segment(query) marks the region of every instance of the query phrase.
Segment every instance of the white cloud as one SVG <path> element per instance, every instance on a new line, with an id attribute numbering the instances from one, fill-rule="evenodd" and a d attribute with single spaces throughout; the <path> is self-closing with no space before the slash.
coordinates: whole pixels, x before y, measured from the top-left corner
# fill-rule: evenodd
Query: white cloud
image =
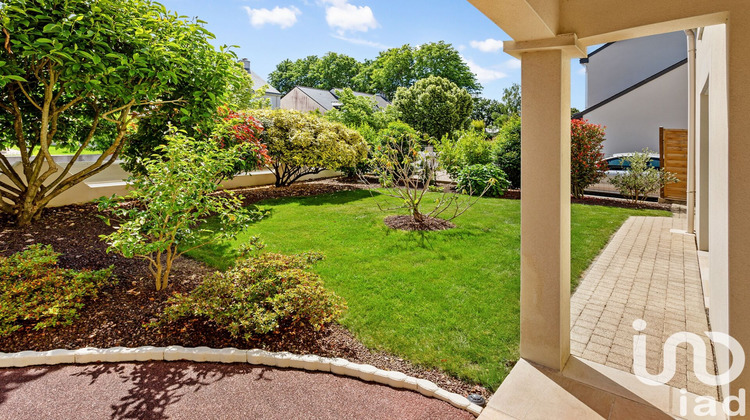
<path id="1" fill-rule="evenodd" d="M 331 35 L 335 38 L 357 45 L 362 45 L 371 47 L 383 50 L 389 49 L 390 47 L 381 43 L 364 39 L 358 38 L 353 38 L 347 37 L 340 35 Z"/>
<path id="2" fill-rule="evenodd" d="M 582 75 L 586 75 L 586 68 L 585 66 L 581 66 L 576 72 L 577 74 Z"/>
<path id="3" fill-rule="evenodd" d="M 521 60 L 514 58 L 511 59 L 506 61 L 505 64 L 509 69 L 520 69 L 521 67 Z"/>
<path id="4" fill-rule="evenodd" d="M 277 6 L 270 10 L 265 8 L 254 9 L 247 6 L 242 6 L 249 16 L 252 27 L 260 28 L 267 24 L 276 25 L 283 29 L 293 26 L 297 21 L 297 15 L 301 14 L 301 12 L 298 8 L 293 6 L 287 7 L 279 7 Z"/>
<path id="5" fill-rule="evenodd" d="M 476 41 L 474 40 L 470 41 L 470 46 L 483 52 L 496 52 L 502 49 L 503 45 L 503 41 L 490 38 L 482 41 Z"/>
<path id="6" fill-rule="evenodd" d="M 326 21 L 331 28 L 337 30 L 340 35 L 348 31 L 357 32 L 366 32 L 370 29 L 376 29 L 379 25 L 373 14 L 372 9 L 368 6 L 356 6 L 351 4 L 346 0 L 323 0 L 330 5 L 326 7 Z"/>
<path id="7" fill-rule="evenodd" d="M 479 65 L 472 60 L 468 58 L 462 56 L 463 59 L 469 67 L 472 72 L 477 76 L 477 79 L 480 83 L 487 82 L 507 77 L 507 74 L 501 71 L 483 67 Z"/>

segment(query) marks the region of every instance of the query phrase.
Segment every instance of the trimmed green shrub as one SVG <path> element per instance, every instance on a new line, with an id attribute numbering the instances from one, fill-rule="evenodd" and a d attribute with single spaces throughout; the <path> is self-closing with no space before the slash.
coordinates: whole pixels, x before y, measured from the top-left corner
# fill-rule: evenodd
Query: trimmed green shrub
<path id="1" fill-rule="evenodd" d="M 33 326 L 34 330 L 61 325 L 69 325 L 80 316 L 78 312 L 84 307 L 86 299 L 96 297 L 100 288 L 111 283 L 112 268 L 95 271 L 78 271 L 56 267 L 59 255 L 48 245 L 35 244 L 22 251 L 7 257 L 0 257 L 0 337 L 6 336 L 25 326 Z"/>
<path id="2" fill-rule="evenodd" d="M 512 188 L 521 188 L 521 120 L 519 116 L 513 115 L 505 122 L 501 128 L 495 150 L 495 162 L 500 169 L 506 174 Z"/>
<path id="3" fill-rule="evenodd" d="M 356 130 L 348 128 L 341 123 L 330 121 L 315 114 L 286 109 L 264 110 L 249 110 L 250 115 L 263 122 L 264 128 L 261 139 L 266 145 L 271 161 L 267 168 L 274 172 L 276 179 L 275 186 L 280 187 L 290 185 L 304 176 L 321 173 L 324 169 L 337 170 L 354 167 L 367 160 L 368 146 L 364 139 Z"/>
<path id="4" fill-rule="evenodd" d="M 493 156 L 494 142 L 486 139 L 484 131 L 470 130 L 465 130 L 457 133 L 458 140 L 453 140 L 448 136 L 444 136 L 437 148 L 439 161 L 441 165 L 454 179 L 461 169 L 471 165 L 483 165 L 493 163 Z"/>
<path id="5" fill-rule="evenodd" d="M 319 276 L 306 270 L 314 263 L 322 259 L 321 253 L 309 253 L 290 256 L 270 253 L 240 259 L 233 268 L 224 272 L 218 272 L 208 278 L 188 295 L 178 293 L 169 298 L 163 320 L 174 321 L 184 317 L 201 317 L 211 320 L 234 336 L 248 339 L 257 334 L 263 334 L 278 330 L 281 326 L 311 327 L 317 330 L 338 318 L 346 307 L 343 299 L 323 287 L 323 282 Z"/>
<path id="6" fill-rule="evenodd" d="M 499 197 L 504 195 L 510 185 L 510 181 L 508 181 L 503 171 L 493 164 L 475 164 L 461 169 L 457 175 L 457 185 L 456 189 L 461 193 L 473 195 L 481 195 L 484 191 L 484 196 Z"/>

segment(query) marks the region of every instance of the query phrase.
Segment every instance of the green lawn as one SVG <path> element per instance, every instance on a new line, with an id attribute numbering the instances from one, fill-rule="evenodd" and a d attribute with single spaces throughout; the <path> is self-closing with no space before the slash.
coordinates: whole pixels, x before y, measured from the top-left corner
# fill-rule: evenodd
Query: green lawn
<path id="1" fill-rule="evenodd" d="M 51 155 L 74 155 L 78 149 L 71 149 L 62 147 L 52 146 L 49 149 Z M 95 154 L 99 154 L 102 152 L 90 149 L 86 149 L 80 154 L 84 155 Z M 19 150 L 18 147 L 11 147 L 11 150 Z M 37 148 L 35 148 L 32 155 L 40 150 Z"/>
<path id="2" fill-rule="evenodd" d="M 367 191 L 354 191 L 312 197 L 269 200 L 259 206 L 272 212 L 269 217 L 255 224 L 233 243 L 201 249 L 190 255 L 222 269 L 232 262 L 231 249 L 253 235 L 260 235 L 272 252 L 294 253 L 312 250 L 323 252 L 327 258 L 314 267 L 328 286 L 347 300 L 350 309 L 340 321 L 370 348 L 386 350 L 423 365 L 440 367 L 450 373 L 495 389 L 509 372 L 504 362 L 518 359 L 519 329 L 519 295 L 520 201 L 484 198 L 456 221 L 457 228 L 445 231 L 424 233 L 395 231 L 386 227 L 382 221 L 385 215 L 375 205 L 385 197 L 371 197 Z M 670 213 L 595 206 L 572 205 L 572 279 L 575 284 L 579 276 L 626 218 L 631 215 L 666 215 Z"/>

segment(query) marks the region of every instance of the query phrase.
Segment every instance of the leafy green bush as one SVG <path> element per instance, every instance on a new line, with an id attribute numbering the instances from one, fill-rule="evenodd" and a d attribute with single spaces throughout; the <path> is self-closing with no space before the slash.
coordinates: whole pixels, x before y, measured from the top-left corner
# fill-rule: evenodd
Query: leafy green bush
<path id="1" fill-rule="evenodd" d="M 276 179 L 276 187 L 287 186 L 307 175 L 317 174 L 326 169 L 337 170 L 354 167 L 367 159 L 368 146 L 363 138 L 356 130 L 348 128 L 340 123 L 330 121 L 314 114 L 285 109 L 251 110 L 250 114 L 262 122 L 265 128 L 262 134 L 262 141 L 267 145 L 268 155 L 272 158 L 268 168 L 274 172 Z"/>
<path id="2" fill-rule="evenodd" d="M 111 268 L 95 271 L 76 271 L 57 267 L 57 260 L 60 254 L 53 251 L 52 246 L 36 244 L 8 257 L 0 257 L 0 337 L 6 336 L 26 325 L 33 325 L 34 330 L 60 325 L 69 325 L 79 316 L 78 311 L 83 308 L 87 298 L 96 296 L 101 287 L 110 283 Z"/>
<path id="3" fill-rule="evenodd" d="M 228 191 L 221 195 L 213 194 L 225 175 L 234 171 L 240 158 L 248 156 L 252 143 L 241 142 L 231 148 L 223 149 L 214 141 L 199 141 L 186 136 L 183 132 L 173 130 L 167 137 L 168 145 L 159 145 L 156 149 L 160 154 L 143 160 L 145 173 L 136 173 L 130 178 L 131 188 L 127 198 L 135 201 L 135 205 L 123 205 L 119 200 L 103 198 L 98 201 L 100 210 L 108 209 L 119 225 L 113 233 L 101 237 L 109 246 L 108 251 L 115 250 L 127 258 L 137 257 L 149 261 L 149 269 L 155 281 L 155 287 L 157 291 L 167 287 L 172 265 L 176 258 L 186 252 L 211 242 L 231 238 L 253 221 L 260 219 L 262 215 L 259 211 L 249 208 L 243 208 L 241 198 Z M 208 215 L 214 215 L 221 220 L 219 231 L 206 236 L 207 230 L 202 228 Z"/>
<path id="4" fill-rule="evenodd" d="M 457 190 L 462 193 L 472 195 L 481 195 L 483 191 L 485 196 L 499 197 L 504 195 L 510 185 L 510 181 L 508 181 L 503 171 L 493 164 L 475 164 L 464 168 L 459 171 L 457 175 Z"/>
<path id="5" fill-rule="evenodd" d="M 320 276 L 305 270 L 323 258 L 319 253 L 312 253 L 290 256 L 270 253 L 239 259 L 235 266 L 225 272 L 218 272 L 208 278 L 188 295 L 176 294 L 169 299 L 163 316 L 165 321 L 174 321 L 184 317 L 201 317 L 209 319 L 228 331 L 235 337 L 241 336 L 248 340 L 254 335 L 272 332 L 283 326 L 294 326 L 311 327 L 317 330 L 338 318 L 346 307 L 343 299 L 324 288 Z"/>
<path id="6" fill-rule="evenodd" d="M 519 116 L 513 115 L 505 122 L 501 128 L 495 150 L 495 162 L 500 169 L 506 174 L 512 188 L 521 188 L 521 120 Z"/>
<path id="7" fill-rule="evenodd" d="M 448 136 L 444 136 L 437 148 L 438 154 L 438 158 L 442 167 L 446 169 L 448 173 L 455 178 L 460 170 L 471 165 L 483 165 L 493 163 L 493 156 L 494 142 L 486 140 L 484 130 L 468 130 L 457 132 L 458 139 L 454 141 Z"/>
<path id="8" fill-rule="evenodd" d="M 623 162 L 629 162 L 629 169 L 624 173 L 610 178 L 610 183 L 618 189 L 622 195 L 629 197 L 635 203 L 643 201 L 652 193 L 670 183 L 674 183 L 679 181 L 673 173 L 656 169 L 649 164 L 651 151 L 646 147 L 642 152 L 636 152 L 629 156 L 622 158 Z"/>

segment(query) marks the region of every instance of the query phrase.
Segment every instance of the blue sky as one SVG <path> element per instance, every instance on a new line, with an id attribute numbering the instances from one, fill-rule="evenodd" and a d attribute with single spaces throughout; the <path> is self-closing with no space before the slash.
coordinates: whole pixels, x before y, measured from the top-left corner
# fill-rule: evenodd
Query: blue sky
<path id="1" fill-rule="evenodd" d="M 375 58 L 381 50 L 406 44 L 416 45 L 443 40 L 456 48 L 477 75 L 484 88 L 481 96 L 500 100 L 503 89 L 514 83 L 520 83 L 520 62 L 502 51 L 502 41 L 511 39 L 466 0 L 208 0 L 161 0 L 166 7 L 183 15 L 199 18 L 208 22 L 207 28 L 216 35 L 215 45 L 236 45 L 235 51 L 240 58 L 247 57 L 252 63 L 253 70 L 264 78 L 285 58 L 294 60 L 310 55 L 323 55 L 329 51 L 346 54 L 359 60 Z M 583 110 L 585 77 L 580 64 L 575 60 L 571 63 L 572 92 L 571 105 Z"/>

